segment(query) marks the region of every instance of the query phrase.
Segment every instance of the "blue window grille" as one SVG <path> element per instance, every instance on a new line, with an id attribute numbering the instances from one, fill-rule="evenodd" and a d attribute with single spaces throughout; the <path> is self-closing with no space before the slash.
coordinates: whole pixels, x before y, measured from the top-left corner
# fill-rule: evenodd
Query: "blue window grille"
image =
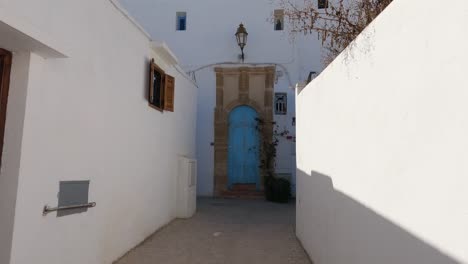
<path id="1" fill-rule="evenodd" d="M 177 27 L 177 31 L 185 31 L 186 29 L 187 20 L 187 16 L 186 12 L 177 12 L 176 15 Z"/>

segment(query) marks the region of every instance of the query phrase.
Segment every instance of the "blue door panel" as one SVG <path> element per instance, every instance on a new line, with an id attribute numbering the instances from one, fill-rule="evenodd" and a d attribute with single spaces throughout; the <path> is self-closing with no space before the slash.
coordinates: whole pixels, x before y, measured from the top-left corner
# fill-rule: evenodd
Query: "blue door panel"
<path id="1" fill-rule="evenodd" d="M 229 118 L 229 134 L 228 157 L 228 183 L 230 188 L 234 184 L 256 184 L 259 188 L 259 141 L 256 127 L 257 125 L 257 113 L 253 108 L 246 106 L 240 106 L 231 111 Z"/>

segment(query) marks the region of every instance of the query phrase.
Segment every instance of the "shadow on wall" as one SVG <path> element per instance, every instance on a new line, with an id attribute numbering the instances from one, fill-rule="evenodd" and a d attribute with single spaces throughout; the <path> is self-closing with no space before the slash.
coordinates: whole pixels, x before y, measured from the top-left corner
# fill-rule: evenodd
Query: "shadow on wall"
<path id="1" fill-rule="evenodd" d="M 304 247 L 316 264 L 332 263 L 339 264 L 393 264 L 397 263 L 406 264 L 453 264 L 460 263 L 413 235 L 396 224 L 391 222 L 352 198 L 334 189 L 331 177 L 312 171 L 310 175 L 297 169 L 299 199 L 297 205 L 297 234 Z"/>

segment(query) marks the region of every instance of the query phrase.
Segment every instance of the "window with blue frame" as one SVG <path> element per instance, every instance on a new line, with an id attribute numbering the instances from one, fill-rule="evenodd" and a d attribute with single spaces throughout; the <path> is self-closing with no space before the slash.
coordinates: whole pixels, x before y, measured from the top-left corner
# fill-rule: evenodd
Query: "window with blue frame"
<path id="1" fill-rule="evenodd" d="M 185 12 L 177 12 L 176 15 L 176 30 L 179 31 L 186 31 L 187 23 L 187 13 Z"/>

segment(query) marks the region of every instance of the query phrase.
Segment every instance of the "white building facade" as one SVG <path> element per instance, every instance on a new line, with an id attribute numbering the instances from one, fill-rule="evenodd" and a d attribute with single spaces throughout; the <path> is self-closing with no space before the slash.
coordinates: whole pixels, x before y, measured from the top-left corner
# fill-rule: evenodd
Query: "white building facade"
<path id="1" fill-rule="evenodd" d="M 197 113 L 197 132 L 198 194 L 202 196 L 216 195 L 215 186 L 217 170 L 226 164 L 216 165 L 215 110 L 217 106 L 217 83 L 215 69 L 226 68 L 246 67 L 250 69 L 258 67 L 273 67 L 275 73 L 273 82 L 274 92 L 277 96 L 287 95 L 287 104 L 285 113 L 279 114 L 275 113 L 275 106 L 273 101 L 273 118 L 276 123 L 274 129 L 279 133 L 288 131 L 288 135 L 278 136 L 279 142 L 276 163 L 276 173 L 291 178 L 294 190 L 295 176 L 295 109 L 294 88 L 297 83 L 305 81 L 311 72 L 317 72 L 323 69 L 320 43 L 315 36 L 290 35 L 287 20 L 283 24 L 283 31 L 272 22 L 273 15 L 278 13 L 279 7 L 274 1 L 266 0 L 251 1 L 247 0 L 232 1 L 206 0 L 197 1 L 183 0 L 119 0 L 122 4 L 152 36 L 159 36 L 167 42 L 179 57 L 182 66 L 196 81 L 199 87 Z M 240 57 L 240 50 L 236 41 L 235 34 L 240 23 L 244 24 L 249 34 L 245 52 L 245 60 L 242 64 Z M 265 100 L 274 100 L 274 96 Z"/>
<path id="2" fill-rule="evenodd" d="M 111 263 L 137 245 L 154 232 L 181 214 L 177 207 L 179 164 L 179 157 L 195 158 L 196 99 L 198 89 L 191 79 L 181 71 L 174 56 L 164 45 L 157 44 L 112 1 L 104 0 L 62 1 L 0 0 L 0 25 L 1 73 L 4 69 L 4 54 L 12 58 L 0 178 L 0 264 L 46 263 L 53 264 L 96 264 Z M 158 111 L 148 106 L 148 86 L 151 58 L 164 71 L 175 78 L 174 111 Z M 97 205 L 79 213 L 64 215 L 54 212 L 43 215 L 43 206 L 56 207 L 67 192 L 62 187 L 71 184 L 86 186 L 86 200 Z M 5 91 L 6 75 L 2 75 L 2 92 Z"/>
<path id="3" fill-rule="evenodd" d="M 419 264 L 445 264 L 468 263 L 468 147 L 468 117 L 467 113 L 468 83 L 466 76 L 468 56 L 468 2 L 464 0 L 452 1 L 450 13 L 441 13 L 436 0 L 394 0 L 380 16 L 357 38 L 355 43 L 326 68 L 317 78 L 297 95 L 298 134 L 297 149 L 297 174 L 298 178 L 296 232 L 304 247 L 315 263 L 380 264 L 406 263 Z M 439 23 L 430 23 L 437 16 Z M 444 37 L 437 33 L 444 32 Z"/>

